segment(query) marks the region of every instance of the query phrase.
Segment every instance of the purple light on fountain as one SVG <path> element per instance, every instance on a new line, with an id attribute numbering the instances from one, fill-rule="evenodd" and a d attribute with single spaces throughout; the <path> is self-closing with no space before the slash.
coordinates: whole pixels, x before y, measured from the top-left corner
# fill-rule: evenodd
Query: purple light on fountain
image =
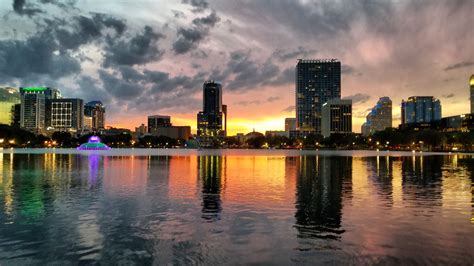
<path id="1" fill-rule="evenodd" d="M 110 150 L 111 148 L 101 142 L 100 138 L 97 136 L 91 136 L 88 141 L 89 142 L 80 145 L 77 149 L 80 150 Z"/>

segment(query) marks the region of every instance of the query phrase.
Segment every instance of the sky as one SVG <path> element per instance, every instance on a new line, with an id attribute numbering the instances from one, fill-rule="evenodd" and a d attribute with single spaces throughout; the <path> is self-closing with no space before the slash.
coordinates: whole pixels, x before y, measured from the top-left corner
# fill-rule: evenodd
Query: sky
<path id="1" fill-rule="evenodd" d="M 133 129 L 146 121 L 148 115 L 171 115 L 173 125 L 189 125 L 196 131 L 196 113 L 202 109 L 202 83 L 209 79 L 220 81 L 223 86 L 223 102 L 228 105 L 228 119 L 229 134 L 253 131 L 284 130 L 284 117 L 294 117 L 295 89 L 295 66 L 298 58 L 313 59 L 339 59 L 342 63 L 342 97 L 353 99 L 353 130 L 358 133 L 368 111 L 381 96 L 389 96 L 393 102 L 394 127 L 400 123 L 400 104 L 402 99 L 417 95 L 433 95 L 441 100 L 443 117 L 469 112 L 469 78 L 474 72 L 474 0 L 324 0 L 320 1 L 298 0 L 174 0 L 0 0 L 0 87 L 39 86 L 58 87 L 64 97 L 79 97 L 86 101 L 99 100 L 106 104 L 106 125 Z"/>

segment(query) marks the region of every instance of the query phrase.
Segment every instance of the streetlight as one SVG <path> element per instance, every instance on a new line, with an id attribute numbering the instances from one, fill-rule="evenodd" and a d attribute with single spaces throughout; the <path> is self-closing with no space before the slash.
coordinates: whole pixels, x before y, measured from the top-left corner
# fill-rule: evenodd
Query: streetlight
<path id="1" fill-rule="evenodd" d="M 15 140 L 13 139 L 9 141 L 10 144 L 14 144 L 15 142 Z"/>
<path id="2" fill-rule="evenodd" d="M 3 144 L 4 143 L 4 139 L 0 139 L 0 144 Z"/>

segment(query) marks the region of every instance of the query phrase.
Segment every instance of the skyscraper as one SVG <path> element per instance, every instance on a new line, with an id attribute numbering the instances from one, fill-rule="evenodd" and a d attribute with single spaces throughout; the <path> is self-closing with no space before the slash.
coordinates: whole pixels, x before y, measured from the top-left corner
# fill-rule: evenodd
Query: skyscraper
<path id="1" fill-rule="evenodd" d="M 77 132 L 81 131 L 84 127 L 84 105 L 82 99 L 72 98 L 64 98 L 60 99 L 52 99 L 46 100 L 46 128 L 56 131 L 72 131 Z"/>
<path id="2" fill-rule="evenodd" d="M 372 108 L 366 118 L 366 122 L 362 126 L 362 134 L 366 136 L 374 133 L 375 132 L 384 130 L 384 129 L 392 127 L 392 100 L 388 97 L 381 97 L 378 101 L 376 105 Z"/>
<path id="3" fill-rule="evenodd" d="M 345 100 L 337 99 L 331 99 L 322 105 L 321 130 L 321 134 L 325 137 L 329 137 L 332 133 L 347 134 L 352 133 L 352 100 L 344 99 Z"/>
<path id="4" fill-rule="evenodd" d="M 85 120 L 92 120 L 92 130 L 96 130 L 94 131 L 100 130 L 105 128 L 105 108 L 101 101 L 91 101 L 84 105 L 84 115 L 86 116 Z"/>
<path id="5" fill-rule="evenodd" d="M 470 86 L 470 98 L 471 110 L 471 114 L 474 114 L 474 73 L 471 77 L 469 82 Z"/>
<path id="6" fill-rule="evenodd" d="M 428 123 L 441 120 L 441 105 L 440 101 L 432 96 L 413 96 L 409 97 L 407 101 L 402 100 L 401 110 L 402 120 L 402 124 Z"/>
<path id="7" fill-rule="evenodd" d="M 331 99 L 340 99 L 341 95 L 341 62 L 335 59 L 325 60 L 307 60 L 299 59 L 296 68 L 296 113 L 297 129 L 301 131 L 313 131 L 316 133 L 321 133 L 321 108 L 324 103 Z"/>
<path id="8" fill-rule="evenodd" d="M 223 137 L 225 134 L 225 130 L 223 130 L 223 117 L 222 94 L 222 84 L 211 80 L 208 81 L 204 82 L 203 89 L 203 111 L 198 113 L 197 118 L 197 133 L 202 139 L 207 138 L 212 138 Z"/>
<path id="9" fill-rule="evenodd" d="M 55 99 L 61 98 L 60 92 L 56 89 L 44 87 L 32 87 L 26 88 L 20 87 L 21 102 L 20 119 L 20 127 L 24 128 L 24 129 L 36 132 L 41 132 L 45 130 L 46 106 L 46 100 Z"/>

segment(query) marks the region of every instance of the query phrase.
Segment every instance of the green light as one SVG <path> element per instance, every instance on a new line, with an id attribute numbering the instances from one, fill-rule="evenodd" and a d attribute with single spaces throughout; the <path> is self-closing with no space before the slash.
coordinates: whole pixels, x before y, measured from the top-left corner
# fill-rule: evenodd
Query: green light
<path id="1" fill-rule="evenodd" d="M 28 91 L 43 91 L 47 90 L 47 88 L 41 87 L 32 87 L 28 88 L 23 88 L 23 90 Z"/>

